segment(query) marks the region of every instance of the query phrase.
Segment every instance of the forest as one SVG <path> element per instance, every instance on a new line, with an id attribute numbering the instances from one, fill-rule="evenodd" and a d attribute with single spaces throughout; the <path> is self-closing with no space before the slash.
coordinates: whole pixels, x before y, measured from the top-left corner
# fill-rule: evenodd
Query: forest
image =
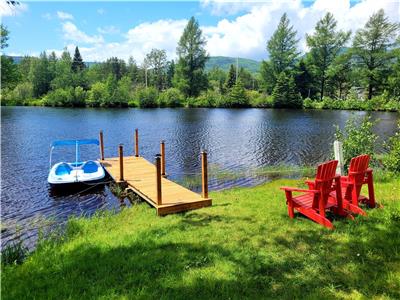
<path id="1" fill-rule="evenodd" d="M 18 64 L 3 53 L 9 44 L 10 33 L 6 26 L 1 25 L 1 95 L 2 105 L 33 105 L 73 107 L 217 107 L 238 108 L 243 107 L 377 110 L 400 111 L 400 24 L 390 22 L 384 11 L 380 10 L 370 16 L 365 26 L 353 33 L 340 30 L 333 15 L 329 12 L 317 22 L 313 33 L 305 36 L 308 52 L 302 53 L 299 49 L 299 41 L 296 29 L 291 24 L 287 15 L 283 14 L 275 31 L 266 44 L 266 60 L 262 61 L 260 70 L 255 73 L 234 65 L 226 72 L 217 66 L 206 72 L 205 65 L 209 57 L 206 48 L 206 40 L 195 17 L 189 20 L 177 45 L 175 60 L 168 60 L 165 49 L 152 49 L 140 64 L 131 56 L 128 61 L 112 56 L 105 61 L 87 65 L 77 45 L 73 56 L 65 49 L 59 57 L 54 53 L 41 52 L 40 57 L 25 56 Z"/>

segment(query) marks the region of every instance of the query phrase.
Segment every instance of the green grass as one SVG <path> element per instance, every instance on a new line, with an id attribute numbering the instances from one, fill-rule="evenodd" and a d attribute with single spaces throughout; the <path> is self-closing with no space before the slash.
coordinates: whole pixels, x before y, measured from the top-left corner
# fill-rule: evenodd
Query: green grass
<path id="1" fill-rule="evenodd" d="M 2 273 L 2 299 L 85 299 L 89 298 L 104 299 L 212 299 L 275 298 L 284 299 L 303 298 L 322 299 L 400 299 L 400 179 L 393 178 L 376 182 L 376 198 L 385 208 L 368 210 L 368 217 L 357 217 L 354 221 L 339 219 L 334 220 L 335 230 L 330 231 L 301 216 L 291 220 L 287 216 L 284 193 L 278 189 L 283 185 L 301 186 L 301 182 L 294 180 L 277 180 L 258 187 L 233 189 L 211 194 L 214 206 L 181 214 L 157 217 L 154 210 L 143 204 L 124 209 L 121 213 L 100 215 L 87 219 L 71 219 L 65 234 L 41 243 L 38 249 L 21 265 L 4 267 Z"/>

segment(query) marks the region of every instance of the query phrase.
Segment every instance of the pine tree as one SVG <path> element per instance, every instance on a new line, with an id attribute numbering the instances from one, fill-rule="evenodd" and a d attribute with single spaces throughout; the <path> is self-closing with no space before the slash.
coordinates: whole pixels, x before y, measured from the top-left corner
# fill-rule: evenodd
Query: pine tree
<path id="1" fill-rule="evenodd" d="M 228 97 L 228 106 L 231 107 L 238 108 L 243 107 L 247 107 L 249 104 L 249 100 L 246 94 L 246 92 L 241 81 L 239 79 L 233 86 L 230 91 Z"/>
<path id="2" fill-rule="evenodd" d="M 277 28 L 270 39 L 267 44 L 267 50 L 269 54 L 269 61 L 262 64 L 261 72 L 264 83 L 264 85 L 269 93 L 272 90 L 276 82 L 278 75 L 282 72 L 289 72 L 292 70 L 299 55 L 297 48 L 298 39 L 296 37 L 297 33 L 291 25 L 286 13 L 284 13 L 281 18 Z"/>
<path id="3" fill-rule="evenodd" d="M 399 23 L 391 23 L 385 15 L 382 9 L 370 17 L 364 28 L 357 31 L 353 41 L 353 51 L 356 62 L 361 71 L 361 74 L 366 84 L 368 92 L 368 99 L 371 99 L 374 94 L 384 86 L 385 79 L 389 71 L 395 53 L 393 49 L 397 47 L 398 43 L 395 39 L 400 27 Z"/>
<path id="4" fill-rule="evenodd" d="M 85 65 L 82 58 L 80 53 L 78 47 L 76 46 L 74 55 L 71 67 L 73 72 L 79 72 L 85 69 Z"/>
<path id="5" fill-rule="evenodd" d="M 305 59 L 302 58 L 299 62 L 296 67 L 296 72 L 295 79 L 296 85 L 300 93 L 303 98 L 307 98 L 307 97 L 311 98 L 315 95 L 315 91 L 312 82 L 313 84 L 313 77 Z"/>
<path id="6" fill-rule="evenodd" d="M 337 22 L 331 13 L 327 13 L 322 19 L 318 21 L 313 35 L 306 35 L 307 44 L 310 49 L 310 58 L 313 66 L 314 74 L 319 86 L 320 99 L 322 100 L 325 92 L 325 86 L 327 78 L 327 70 L 350 37 L 351 32 L 336 31 L 337 26 Z"/>
<path id="7" fill-rule="evenodd" d="M 176 70 L 174 78 L 174 86 L 181 90 L 184 95 L 188 97 L 194 97 L 199 95 L 200 91 L 208 87 L 207 77 L 204 72 L 205 64 L 208 58 L 208 55 L 205 49 L 206 41 L 202 35 L 202 31 L 200 29 L 198 23 L 193 16 L 187 24 L 179 41 L 177 49 L 178 61 L 176 66 Z"/>
<path id="8" fill-rule="evenodd" d="M 293 76 L 289 76 L 283 71 L 278 77 L 275 87 L 272 94 L 273 98 L 273 104 L 275 108 L 302 108 L 302 99 L 300 94 L 297 90 L 294 80 Z"/>
<path id="9" fill-rule="evenodd" d="M 236 81 L 236 68 L 231 63 L 230 68 L 228 74 L 228 76 L 226 80 L 226 84 L 225 85 L 228 90 L 232 88 L 235 85 Z"/>

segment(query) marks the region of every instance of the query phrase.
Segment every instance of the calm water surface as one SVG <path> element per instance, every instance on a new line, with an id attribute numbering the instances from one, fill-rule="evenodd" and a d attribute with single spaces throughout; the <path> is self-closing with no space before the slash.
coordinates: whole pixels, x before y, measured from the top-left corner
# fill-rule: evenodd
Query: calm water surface
<path id="1" fill-rule="evenodd" d="M 263 182 L 269 178 L 252 175 L 254 170 L 280 164 L 301 165 L 314 165 L 329 158 L 332 146 L 334 131 L 333 123 L 342 127 L 347 119 L 353 115 L 360 120 L 366 112 L 241 109 L 243 110 L 217 109 L 76 109 L 21 107 L 1 107 L 1 192 L 2 246 L 20 236 L 28 242 L 34 241 L 40 228 L 45 228 L 50 224 L 61 224 L 72 215 L 90 215 L 99 210 L 119 209 L 120 203 L 110 192 L 107 186 L 92 187 L 86 192 L 62 194 L 53 192 L 47 184 L 49 164 L 49 145 L 53 140 L 66 139 L 97 138 L 100 128 L 104 131 L 106 156 L 117 156 L 117 144 L 123 143 L 127 154 L 133 153 L 133 128 L 139 128 L 140 136 L 140 154 L 152 162 L 159 151 L 159 140 L 166 140 L 166 166 L 171 178 L 178 181 L 189 176 L 196 176 L 201 170 L 199 153 L 203 148 L 209 151 L 210 177 L 210 189 L 216 190 L 233 186 L 248 186 Z M 381 113 L 372 113 L 373 119 L 381 119 L 375 127 L 380 146 L 395 130 L 397 121 L 400 117 L 398 113 Z M 54 161 L 73 160 L 73 151 L 55 151 Z M 227 171 L 247 175 L 224 180 L 218 177 L 218 173 Z M 98 148 L 88 148 L 82 150 L 88 158 L 98 158 Z"/>

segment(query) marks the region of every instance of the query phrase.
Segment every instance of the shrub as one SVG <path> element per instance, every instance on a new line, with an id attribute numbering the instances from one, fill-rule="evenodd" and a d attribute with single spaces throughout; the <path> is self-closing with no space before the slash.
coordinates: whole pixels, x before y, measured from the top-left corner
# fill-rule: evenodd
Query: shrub
<path id="1" fill-rule="evenodd" d="M 313 109 L 317 108 L 315 106 L 315 101 L 311 100 L 313 99 L 307 98 L 305 99 L 304 99 L 303 103 L 303 107 L 307 109 Z"/>
<path id="2" fill-rule="evenodd" d="M 183 95 L 178 89 L 174 88 L 170 88 L 166 90 L 159 94 L 158 99 L 159 106 L 164 107 L 179 107 L 183 105 L 184 97 Z"/>
<path id="3" fill-rule="evenodd" d="M 114 96 L 112 100 L 113 100 L 111 105 L 114 106 L 118 106 L 125 107 L 129 105 L 129 101 L 131 100 L 131 80 L 128 76 L 124 76 L 118 81 Z"/>
<path id="4" fill-rule="evenodd" d="M 265 94 L 257 92 L 258 91 L 250 91 L 246 94 L 248 94 L 249 101 L 251 106 L 253 107 L 260 108 L 272 108 L 273 104 L 273 100 L 272 96 L 269 96 Z"/>
<path id="5" fill-rule="evenodd" d="M 157 107 L 158 105 L 157 100 L 158 96 L 158 92 L 157 91 L 154 87 L 150 87 L 146 88 L 140 89 L 137 92 L 137 96 L 140 108 L 150 108 Z"/>
<path id="6" fill-rule="evenodd" d="M 99 107 L 97 106 L 103 105 L 107 102 L 110 96 L 108 92 L 106 84 L 101 82 L 97 82 L 92 85 L 91 89 L 88 94 L 87 102 L 86 102 L 88 106 L 95 107 Z"/>
<path id="7" fill-rule="evenodd" d="M 48 93 L 43 99 L 44 105 L 49 106 L 72 106 L 73 90 L 73 88 L 68 88 L 66 89 L 60 88 L 55 90 Z"/>
<path id="8" fill-rule="evenodd" d="M 85 106 L 87 93 L 86 92 L 82 87 L 78 86 L 73 90 L 72 101 L 72 105 L 77 107 L 78 106 Z"/>
<path id="9" fill-rule="evenodd" d="M 397 131 L 394 136 L 390 138 L 388 143 L 387 146 L 388 153 L 384 156 L 383 162 L 385 169 L 395 173 L 399 173 L 400 175 L 400 122 L 399 120 Z"/>
<path id="10" fill-rule="evenodd" d="M 231 88 L 227 96 L 222 98 L 220 104 L 221 107 L 229 107 L 233 108 L 248 107 L 249 105 L 249 100 L 247 96 L 246 92 L 240 80 L 238 80 L 236 84 Z"/>
<path id="11" fill-rule="evenodd" d="M 11 100 L 13 100 L 18 104 L 23 104 L 33 98 L 33 86 L 31 83 L 27 82 L 22 82 L 24 83 L 19 83 L 12 91 L 9 96 L 11 97 Z"/>
<path id="12" fill-rule="evenodd" d="M 274 107 L 279 108 L 302 108 L 302 99 L 300 94 L 298 91 L 292 76 L 288 77 L 283 71 L 278 77 L 277 81 L 272 94 Z"/>
<path id="13" fill-rule="evenodd" d="M 374 147 L 377 137 L 372 131 L 373 123 L 370 116 L 364 118 L 359 126 L 355 125 L 358 123 L 355 118 L 351 118 L 347 121 L 345 126 L 344 131 L 341 131 L 337 125 L 336 128 L 335 139 L 341 141 L 343 144 L 343 149 L 344 163 L 346 170 L 352 158 L 362 154 L 367 154 L 371 156 L 372 162 L 374 159 Z"/>
<path id="14" fill-rule="evenodd" d="M 219 106 L 222 101 L 222 96 L 219 92 L 212 90 L 208 90 L 203 92 L 196 98 L 188 98 L 187 101 L 187 106 L 190 107 L 215 107 Z"/>

